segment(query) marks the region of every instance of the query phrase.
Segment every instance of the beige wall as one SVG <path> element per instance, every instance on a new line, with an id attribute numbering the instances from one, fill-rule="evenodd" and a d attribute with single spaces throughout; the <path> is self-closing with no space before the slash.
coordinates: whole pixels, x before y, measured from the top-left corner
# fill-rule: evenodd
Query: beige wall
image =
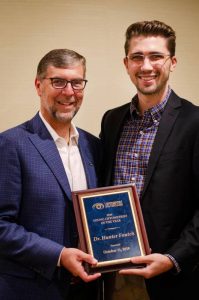
<path id="1" fill-rule="evenodd" d="M 55 48 L 65 48 L 74 49 L 87 57 L 87 74 L 88 84 L 85 91 L 84 103 L 75 120 L 76 124 L 98 135 L 100 128 L 100 121 L 103 113 L 108 109 L 129 101 L 135 92 L 126 73 L 122 63 L 123 55 L 124 34 L 128 25 L 136 21 L 158 19 L 170 24 L 177 31 L 177 49 L 178 65 L 171 79 L 171 85 L 179 95 L 189 99 L 199 105 L 199 100 L 197 91 L 198 75 L 199 40 L 198 36 L 199 22 L 199 0 L 169 0 L 165 1 L 155 0 L 144 0 L 140 1 L 134 0 L 58 0 L 54 1 L 48 0 L 0 0 L 0 47 L 1 51 L 0 60 L 0 132 L 32 117 L 37 111 L 39 107 L 39 101 L 34 88 L 34 80 L 37 63 L 45 53 Z"/>

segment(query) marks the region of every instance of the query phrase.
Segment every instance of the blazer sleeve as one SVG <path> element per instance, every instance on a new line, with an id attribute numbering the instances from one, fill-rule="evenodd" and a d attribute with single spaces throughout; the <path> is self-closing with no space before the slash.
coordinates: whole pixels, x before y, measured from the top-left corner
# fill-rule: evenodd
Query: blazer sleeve
<path id="1" fill-rule="evenodd" d="M 56 267 L 60 253 L 63 247 L 63 246 L 34 232 L 27 231 L 24 225 L 20 221 L 20 211 L 23 204 L 23 188 L 22 176 L 24 171 L 23 166 L 23 159 L 19 150 L 20 141 L 16 144 L 17 136 L 16 139 L 10 138 L 4 134 L 0 134 L 0 139 L 0 215 L 0 257 L 17 262 L 39 273 L 47 278 L 51 278 Z"/>

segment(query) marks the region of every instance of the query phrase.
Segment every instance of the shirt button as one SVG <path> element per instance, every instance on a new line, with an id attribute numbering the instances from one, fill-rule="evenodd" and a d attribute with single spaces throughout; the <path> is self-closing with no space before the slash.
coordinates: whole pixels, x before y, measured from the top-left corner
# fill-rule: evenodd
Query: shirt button
<path id="1" fill-rule="evenodd" d="M 135 153 L 134 156 L 136 158 L 138 158 L 138 153 Z"/>

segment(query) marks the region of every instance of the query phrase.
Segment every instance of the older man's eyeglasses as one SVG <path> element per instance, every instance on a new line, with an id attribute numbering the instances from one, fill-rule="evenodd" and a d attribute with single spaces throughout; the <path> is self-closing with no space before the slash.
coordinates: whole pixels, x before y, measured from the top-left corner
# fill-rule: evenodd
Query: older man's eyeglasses
<path id="1" fill-rule="evenodd" d="M 149 63 L 153 66 L 157 65 L 160 66 L 164 65 L 169 57 L 172 57 L 168 54 L 158 53 L 151 53 L 147 55 L 145 55 L 137 53 L 132 53 L 127 56 L 127 57 L 131 63 L 132 62 L 135 65 L 139 66 L 143 64 L 146 58 L 148 59 Z"/>
<path id="2" fill-rule="evenodd" d="M 73 89 L 76 90 L 83 90 L 85 87 L 88 80 L 80 79 L 68 80 L 61 78 L 57 78 L 53 77 L 55 78 L 44 78 L 47 79 L 51 80 L 51 85 L 52 83 L 53 88 L 58 89 L 63 89 L 68 85 L 66 84 L 70 83 Z"/>

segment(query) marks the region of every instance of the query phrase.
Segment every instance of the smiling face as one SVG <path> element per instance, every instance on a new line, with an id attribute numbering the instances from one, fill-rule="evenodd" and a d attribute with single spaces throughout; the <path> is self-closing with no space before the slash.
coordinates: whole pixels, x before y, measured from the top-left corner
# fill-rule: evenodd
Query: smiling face
<path id="1" fill-rule="evenodd" d="M 149 95 L 162 97 L 166 94 L 168 87 L 168 81 L 170 72 L 175 68 L 176 64 L 176 56 L 171 57 L 167 45 L 167 39 L 161 36 L 144 36 L 140 35 L 132 38 L 129 45 L 129 51 L 127 56 L 124 60 L 124 64 L 132 82 L 133 82 L 137 89 L 139 98 L 145 96 L 149 97 Z M 134 55 L 144 55 L 144 58 L 142 62 L 130 59 Z M 153 54 L 158 54 L 162 55 L 162 59 L 156 62 L 153 59 Z"/>
<path id="2" fill-rule="evenodd" d="M 84 94 L 83 90 L 74 90 L 69 82 L 66 87 L 62 89 L 56 89 L 52 86 L 50 78 L 61 78 L 67 80 L 84 79 L 84 67 L 80 64 L 76 64 L 66 68 L 57 68 L 51 65 L 48 66 L 45 77 L 46 78 L 42 79 L 36 78 L 35 83 L 36 89 L 41 101 L 40 105 L 40 109 L 43 116 L 51 126 L 55 129 L 62 128 L 67 125 L 68 126 L 70 125 L 71 121 L 79 109 L 82 103 Z"/>

